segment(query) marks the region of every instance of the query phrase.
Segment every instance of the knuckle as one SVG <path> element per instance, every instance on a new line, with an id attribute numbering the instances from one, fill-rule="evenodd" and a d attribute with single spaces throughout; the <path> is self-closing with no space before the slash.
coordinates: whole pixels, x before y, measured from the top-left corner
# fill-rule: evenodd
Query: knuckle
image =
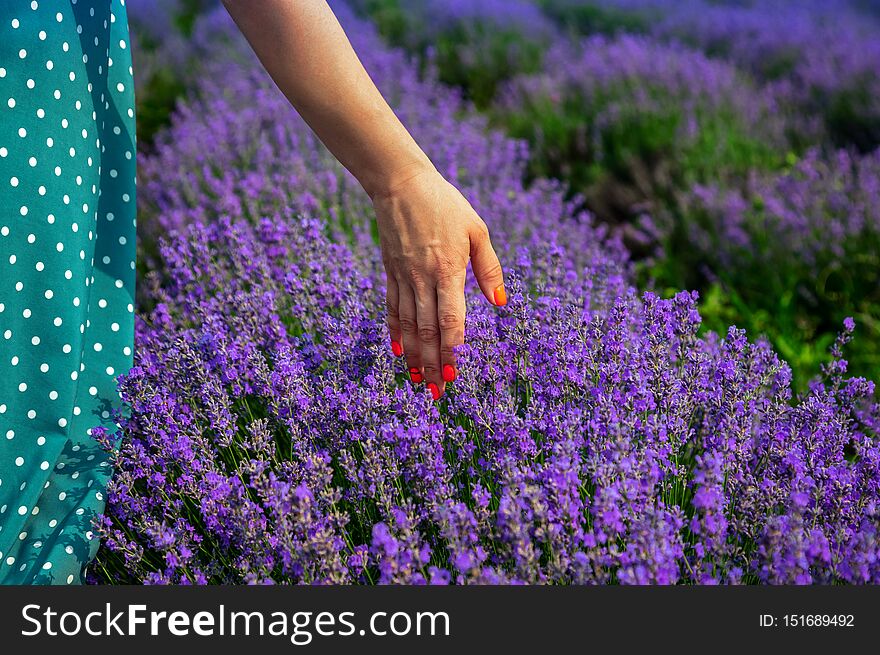
<path id="1" fill-rule="evenodd" d="M 476 229 L 476 234 L 478 239 L 482 241 L 488 241 L 490 238 L 490 234 L 488 226 L 482 218 L 478 218 Z"/>
<path id="2" fill-rule="evenodd" d="M 396 298 L 386 297 L 386 309 L 389 316 L 393 317 L 397 317 L 399 313 L 399 304 Z"/>
<path id="3" fill-rule="evenodd" d="M 444 331 L 459 329 L 463 323 L 463 318 L 458 313 L 452 312 L 448 312 L 446 313 L 441 313 L 439 317 L 438 322 L 440 329 Z"/>
<path id="4" fill-rule="evenodd" d="M 416 290 L 421 292 L 450 283 L 459 277 L 467 262 L 458 263 L 446 256 L 439 255 L 430 258 L 427 262 L 409 265 L 403 268 L 403 276 L 406 282 Z"/>
<path id="5" fill-rule="evenodd" d="M 439 340 L 439 328 L 435 325 L 423 325 L 418 327 L 418 335 L 422 342 L 430 344 L 435 343 Z"/>
<path id="6" fill-rule="evenodd" d="M 418 331 L 418 325 L 416 321 L 411 317 L 407 316 L 400 316 L 399 321 L 401 329 L 404 333 L 408 333 L 412 334 Z"/>
<path id="7" fill-rule="evenodd" d="M 409 284 L 415 289 L 422 289 L 426 287 L 427 283 L 427 278 L 425 270 L 422 266 L 414 265 L 407 265 L 403 270 Z"/>
<path id="8" fill-rule="evenodd" d="M 496 260 L 494 263 L 489 266 L 485 271 L 485 275 L 490 278 L 497 279 L 503 277 L 503 270 L 500 263 Z"/>
<path id="9" fill-rule="evenodd" d="M 450 261 L 444 259 L 437 262 L 434 269 L 435 278 L 439 281 L 447 280 L 453 277 L 458 273 L 459 267 L 454 264 Z"/>

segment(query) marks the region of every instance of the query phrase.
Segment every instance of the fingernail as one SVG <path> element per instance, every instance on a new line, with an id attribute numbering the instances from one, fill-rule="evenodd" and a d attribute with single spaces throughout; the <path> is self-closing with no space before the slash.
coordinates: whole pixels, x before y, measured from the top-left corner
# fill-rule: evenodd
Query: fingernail
<path id="1" fill-rule="evenodd" d="M 423 379 L 419 369 L 417 368 L 410 368 L 409 370 L 412 382 L 417 384 L 422 382 Z"/>
<path id="2" fill-rule="evenodd" d="M 400 357 L 403 353 L 402 347 L 400 343 L 394 340 L 391 340 L 391 348 L 393 353 L 396 357 Z"/>
<path id="3" fill-rule="evenodd" d="M 442 373 L 443 380 L 448 383 L 450 383 L 454 381 L 456 377 L 456 372 L 453 366 L 448 364 L 444 365 Z"/>
<path id="4" fill-rule="evenodd" d="M 506 291 L 503 284 L 494 289 L 494 301 L 497 306 L 502 306 L 506 305 L 507 301 Z"/>
<path id="5" fill-rule="evenodd" d="M 440 396 L 440 391 L 436 384 L 432 383 L 428 383 L 427 387 L 430 392 L 434 401 L 438 400 Z"/>

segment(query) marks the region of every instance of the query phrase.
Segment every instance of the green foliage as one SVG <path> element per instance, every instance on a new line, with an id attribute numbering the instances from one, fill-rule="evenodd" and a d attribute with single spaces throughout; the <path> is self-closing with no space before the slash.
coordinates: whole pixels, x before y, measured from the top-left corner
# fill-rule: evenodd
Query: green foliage
<path id="1" fill-rule="evenodd" d="M 536 73 L 541 69 L 545 44 L 528 38 L 516 30 L 501 30 L 481 22 L 475 22 L 468 26 L 455 28 L 441 35 L 435 45 L 435 61 L 441 81 L 462 89 L 478 108 L 485 109 L 490 105 L 502 83 L 516 75 Z"/>
<path id="2" fill-rule="evenodd" d="M 786 160 L 786 155 L 775 149 L 755 135 L 749 134 L 732 113 L 725 111 L 706 115 L 699 121 L 700 127 L 696 138 L 683 149 L 682 168 L 686 175 L 686 182 L 702 182 L 715 179 L 740 178 L 753 170 L 779 170 Z"/>
<path id="3" fill-rule="evenodd" d="M 474 102 L 479 109 L 486 109 L 491 103 L 502 83 L 518 74 L 538 72 L 542 66 L 542 58 L 548 44 L 544 40 L 530 37 L 515 29 L 502 29 L 495 25 L 478 20 L 450 26 L 431 39 L 426 35 L 431 31 L 425 23 L 429 18 L 420 12 L 404 6 L 399 0 L 364 0 L 357 6 L 374 22 L 379 32 L 390 45 L 403 48 L 415 55 L 424 67 L 430 55 L 441 81 L 461 89 L 466 97 Z"/>
<path id="4" fill-rule="evenodd" d="M 201 13 L 205 11 L 210 5 L 210 0 L 179 0 L 178 11 L 174 17 L 174 23 L 178 30 L 185 36 L 191 36 L 196 21 Z"/>
<path id="5" fill-rule="evenodd" d="M 515 137 L 526 139 L 531 144 L 530 175 L 534 177 L 554 177 L 566 181 L 573 192 L 583 194 L 601 219 L 616 223 L 632 220 L 633 212 L 626 204 L 642 205 L 645 200 L 661 206 L 675 205 L 677 191 L 695 183 L 728 178 L 740 179 L 753 169 L 778 169 L 784 162 L 784 155 L 748 132 L 733 112 L 725 109 L 697 111 L 690 119 L 696 126 L 695 134 L 684 138 L 685 122 L 689 120 L 683 107 L 672 98 L 663 97 L 663 89 L 640 88 L 651 98 L 647 103 L 638 103 L 625 99 L 634 92 L 627 83 L 587 98 L 577 93 L 566 93 L 564 98 L 536 97 L 513 110 L 496 114 L 496 122 L 502 124 Z M 627 203 L 621 204 L 608 196 L 622 196 Z M 604 115 L 611 110 L 615 118 L 609 121 Z M 621 187 L 631 192 L 621 194 Z"/>
<path id="6" fill-rule="evenodd" d="M 761 197 L 753 197 L 747 212 L 746 229 L 750 246 L 736 249 L 733 261 L 720 261 L 711 254 L 731 248 L 720 248 L 717 226 L 719 216 L 700 207 L 680 209 L 663 244 L 664 256 L 655 261 L 643 263 L 640 272 L 642 286 L 655 285 L 666 294 L 682 288 L 702 289 L 701 310 L 704 329 L 722 333 L 732 324 L 745 329 L 753 336 L 764 335 L 793 369 L 795 387 L 803 391 L 823 362 L 829 361 L 828 351 L 846 316 L 853 316 L 857 325 L 857 337 L 847 348 L 850 373 L 874 379 L 880 369 L 880 235 L 867 228 L 860 237 L 845 240 L 842 260 L 827 254 L 811 265 L 767 229 L 768 218 Z M 694 248 L 692 234 L 697 231 L 709 235 L 712 241 L 703 248 Z"/>
<path id="7" fill-rule="evenodd" d="M 656 12 L 646 11 L 629 11 L 587 2 L 573 2 L 569 0 L 541 0 L 539 4 L 547 15 L 562 27 L 575 34 L 592 34 L 647 33 L 652 22 L 657 17 Z"/>
<path id="8" fill-rule="evenodd" d="M 379 32 L 388 43 L 396 47 L 406 47 L 411 48 L 420 43 L 421 39 L 419 35 L 423 33 L 415 23 L 416 19 L 413 13 L 404 11 L 399 0 L 364 0 L 354 5 L 373 21 Z"/>
<path id="9" fill-rule="evenodd" d="M 151 144 L 155 135 L 162 127 L 168 124 L 178 98 L 182 96 L 185 91 L 185 86 L 174 71 L 167 68 L 161 68 L 156 70 L 139 90 L 136 98 L 137 114 L 137 138 L 140 144 Z"/>
<path id="10" fill-rule="evenodd" d="M 138 85 L 136 96 L 137 124 L 137 137 L 139 142 L 148 148 L 157 132 L 169 122 L 177 101 L 185 92 L 185 85 L 182 79 L 182 71 L 175 70 L 166 64 L 155 65 L 163 60 L 160 55 L 161 41 L 142 30 L 134 23 L 131 28 L 136 37 L 137 51 L 134 58 L 142 57 L 153 60 L 154 66 L 138 66 L 138 75 L 147 75 L 146 79 Z M 172 18 L 173 27 L 184 37 L 191 37 L 196 22 L 200 15 L 212 5 L 211 0 L 179 0 L 176 11 Z"/>
<path id="11" fill-rule="evenodd" d="M 845 147 L 851 145 L 855 146 L 860 152 L 866 153 L 880 145 L 880 115 L 874 107 L 880 100 L 871 92 L 872 86 L 865 81 L 857 84 L 826 99 L 819 99 L 818 105 L 824 110 L 826 124 L 831 138 L 835 144 Z"/>

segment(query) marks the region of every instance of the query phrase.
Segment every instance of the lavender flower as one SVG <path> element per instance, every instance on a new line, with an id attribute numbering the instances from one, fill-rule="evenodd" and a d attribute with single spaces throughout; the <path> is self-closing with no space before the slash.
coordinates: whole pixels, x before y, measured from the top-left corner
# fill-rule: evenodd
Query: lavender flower
<path id="1" fill-rule="evenodd" d="M 786 128 L 772 96 L 757 87 L 734 67 L 678 45 L 665 45 L 646 37 L 624 35 L 613 38 L 594 36 L 574 46 L 562 42 L 547 54 L 544 73 L 515 78 L 499 97 L 498 119 L 515 135 L 528 139 L 533 146 L 532 175 L 561 177 L 575 189 L 586 193 L 588 202 L 603 221 L 616 222 L 658 209 L 652 199 L 666 198 L 695 180 L 736 178 L 752 167 L 776 167 L 787 147 Z"/>
<path id="2" fill-rule="evenodd" d="M 370 27 L 340 9 L 366 65 L 409 127 L 482 213 L 503 247 L 510 301 L 502 310 L 479 301 L 469 308 L 466 343 L 457 354 L 461 373 L 439 405 L 413 384 L 384 344 L 382 275 L 367 198 L 298 120 L 218 14 L 195 26 L 200 38 L 226 40 L 228 57 L 217 62 L 225 74 L 204 76 L 150 154 L 141 154 L 142 261 L 152 266 L 140 286 L 135 367 L 119 382 L 127 407 L 105 514 L 98 525 L 104 546 L 90 575 L 93 581 L 162 584 L 251 583 L 353 583 L 357 584 L 879 582 L 877 501 L 880 494 L 880 411 L 871 381 L 848 377 L 843 354 L 855 326 L 847 320 L 824 374 L 803 396 L 791 392 L 791 371 L 765 341 L 750 342 L 742 330 L 702 334 L 696 294 L 681 292 L 668 299 L 633 289 L 632 270 L 621 244 L 577 210 L 555 183 L 522 184 L 529 148 L 496 132 L 431 76 L 423 80 L 405 56 L 382 45 Z M 110 447 L 107 433 L 95 429 L 95 437 Z M 467 280 L 468 298 L 477 296 L 475 282 Z"/>

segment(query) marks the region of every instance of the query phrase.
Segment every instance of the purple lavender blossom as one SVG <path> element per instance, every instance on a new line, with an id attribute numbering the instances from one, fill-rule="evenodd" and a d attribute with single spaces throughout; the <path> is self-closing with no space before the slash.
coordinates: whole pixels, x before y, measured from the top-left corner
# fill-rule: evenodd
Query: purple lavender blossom
<path id="1" fill-rule="evenodd" d="M 877 36 L 880 25 L 877 16 L 857 11 L 849 0 L 781 0 L 741 3 L 720 3 L 703 0 L 591 0 L 590 6 L 643 17 L 646 30 L 653 36 L 668 41 L 680 41 L 703 50 L 712 56 L 725 59 L 771 83 L 771 89 L 779 104 L 789 112 L 790 130 L 808 143 L 827 134 L 840 145 L 854 145 L 868 152 L 880 143 L 880 41 Z M 823 125 L 812 117 L 823 118 Z"/>
<path id="2" fill-rule="evenodd" d="M 657 199 L 670 199 L 697 180 L 741 178 L 751 167 L 776 167 L 789 147 L 784 115 L 778 111 L 775 97 L 758 87 L 735 67 L 679 45 L 666 45 L 649 37 L 625 35 L 615 37 L 593 36 L 575 45 L 561 42 L 546 54 L 544 72 L 515 78 L 501 91 L 495 116 L 513 135 L 528 139 L 533 149 L 529 172 L 536 177 L 551 176 L 566 180 L 573 189 L 584 194 L 591 209 L 607 223 L 634 222 L 640 215 L 660 212 Z M 630 245 L 643 235 L 631 235 Z"/>
<path id="3" fill-rule="evenodd" d="M 822 332 L 833 333 L 850 313 L 860 316 L 858 349 L 853 351 L 855 370 L 860 373 L 876 372 L 878 363 L 880 280 L 880 151 L 862 157 L 843 150 L 827 156 L 814 148 L 786 172 L 773 175 L 754 173 L 743 189 L 726 188 L 718 184 L 694 187 L 686 203 L 688 257 L 706 268 L 712 277 L 735 289 L 752 308 L 766 307 L 788 293 L 788 305 L 797 308 L 801 330 L 812 330 L 809 341 Z"/>
<path id="4" fill-rule="evenodd" d="M 257 583 L 356 583 L 371 584 L 880 582 L 877 500 L 880 495 L 880 411 L 872 382 L 847 377 L 843 351 L 855 327 L 847 320 L 824 377 L 802 396 L 792 394 L 790 369 L 764 341 L 750 342 L 741 330 L 701 336 L 696 294 L 682 292 L 669 299 L 636 292 L 625 251 L 549 181 L 523 186 L 528 147 L 491 130 L 452 91 L 420 77 L 403 55 L 384 47 L 370 27 L 343 13 L 366 67 L 443 171 L 458 183 L 500 238 L 510 300 L 503 310 L 478 301 L 469 308 L 466 345 L 459 352 L 460 375 L 439 405 L 407 381 L 405 368 L 387 352 L 383 327 L 383 279 L 366 196 L 309 133 L 217 14 L 196 28 L 205 39 L 226 39 L 229 58 L 218 61 L 224 75 L 205 75 L 150 154 L 142 156 L 140 195 L 144 256 L 153 266 L 140 285 L 136 362 L 119 387 L 130 411 L 120 417 L 124 438 L 112 457 L 115 473 L 99 528 L 104 544 L 90 579 L 158 584 Z M 467 280 L 468 298 L 477 298 L 475 282 Z"/>

